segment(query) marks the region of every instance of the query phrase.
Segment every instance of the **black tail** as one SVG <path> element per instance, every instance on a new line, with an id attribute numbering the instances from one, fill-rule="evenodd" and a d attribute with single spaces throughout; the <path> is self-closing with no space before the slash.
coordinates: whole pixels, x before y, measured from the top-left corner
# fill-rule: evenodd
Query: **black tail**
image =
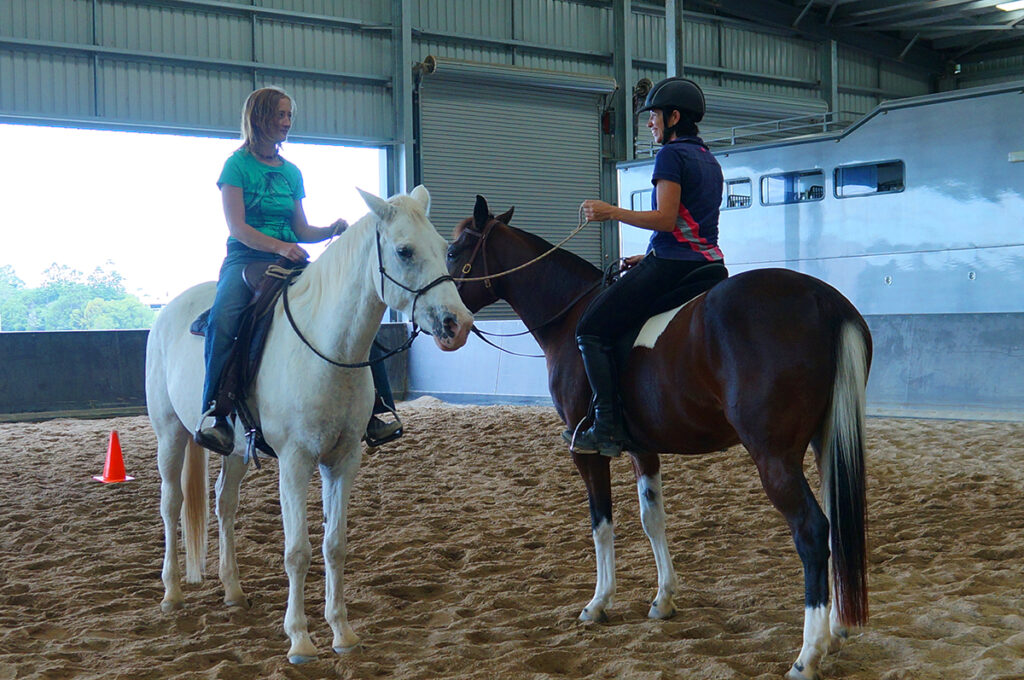
<path id="1" fill-rule="evenodd" d="M 832 568 L 836 607 L 840 623 L 847 626 L 863 626 L 868 619 L 867 582 L 866 506 L 864 451 L 864 430 L 865 396 L 869 362 L 869 346 L 862 327 L 848 320 L 840 329 L 835 380 L 833 385 L 832 402 L 822 434 L 822 481 L 826 512 L 830 525 Z"/>

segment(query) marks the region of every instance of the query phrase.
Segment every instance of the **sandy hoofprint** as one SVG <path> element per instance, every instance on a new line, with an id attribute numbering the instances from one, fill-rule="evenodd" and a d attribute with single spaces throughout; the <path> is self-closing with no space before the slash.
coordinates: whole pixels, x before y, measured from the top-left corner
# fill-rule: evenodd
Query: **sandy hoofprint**
<path id="1" fill-rule="evenodd" d="M 251 609 L 224 608 L 217 573 L 216 526 L 213 521 L 206 582 L 185 588 L 186 607 L 172 614 L 160 613 L 162 534 L 154 436 L 146 417 L 0 424 L 0 680 L 16 678 L 409 678 L 539 678 L 778 678 L 800 651 L 803 618 L 801 566 L 785 526 L 762 492 L 754 466 L 742 448 L 698 458 L 662 458 L 670 544 L 679 578 L 678 616 L 665 622 L 645 618 L 656 589 L 656 569 L 639 521 L 635 486 L 627 457 L 613 461 L 618 593 L 606 624 L 581 624 L 575 617 L 593 594 L 595 570 L 586 494 L 559 437 L 560 425 L 553 409 L 537 407 L 459 407 L 427 398 L 400 405 L 408 434 L 397 442 L 366 454 L 350 507 L 346 592 L 350 621 L 363 642 L 361 651 L 342 657 L 330 652 L 331 633 L 324 619 L 319 480 L 309 490 L 313 562 L 307 582 L 306 611 L 321 658 L 303 666 L 288 665 L 282 624 L 286 593 L 276 465 L 272 460 L 243 482 L 238 524 L 238 560 Z M 826 679 L 1024 679 L 1024 423 L 871 419 L 867 422 L 871 625 L 823 663 Z M 111 429 L 118 430 L 131 483 L 97 484 Z M 818 485 L 808 455 L 808 476 Z"/>

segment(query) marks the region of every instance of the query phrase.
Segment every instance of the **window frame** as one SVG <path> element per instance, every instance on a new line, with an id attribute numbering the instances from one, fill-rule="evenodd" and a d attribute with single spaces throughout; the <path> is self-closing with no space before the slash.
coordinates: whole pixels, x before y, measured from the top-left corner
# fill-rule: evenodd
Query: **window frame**
<path id="1" fill-rule="evenodd" d="M 753 206 L 753 183 L 751 177 L 737 177 L 739 178 L 728 179 L 723 182 L 723 200 L 719 211 L 747 209 Z M 743 183 L 744 182 L 750 187 L 750 194 L 746 197 L 750 201 L 745 205 L 738 205 L 732 206 L 728 205 L 730 196 L 729 191 L 730 185 Z"/>
<path id="2" fill-rule="evenodd" d="M 761 206 L 770 206 L 793 205 L 823 201 L 826 193 L 825 188 L 827 181 L 827 176 L 822 168 L 815 168 L 806 170 L 791 171 L 761 175 L 759 179 L 759 197 Z M 764 182 L 766 179 L 793 176 L 797 178 L 812 175 L 821 175 L 822 196 L 815 198 L 809 198 L 791 201 L 769 202 L 765 201 L 765 191 Z"/>
<path id="3" fill-rule="evenodd" d="M 638 195 L 649 194 L 650 196 L 649 205 L 653 206 L 653 199 L 654 189 L 653 188 L 645 189 L 635 190 L 630 193 L 630 210 L 637 211 L 653 210 L 653 207 L 644 208 L 642 198 L 639 207 L 637 207 L 634 198 Z"/>
<path id="4" fill-rule="evenodd" d="M 841 200 L 889 194 L 901 193 L 906 190 L 906 163 L 901 159 L 890 159 L 888 160 L 857 163 L 838 165 L 833 169 L 833 196 Z M 866 167 L 876 167 L 891 164 L 897 164 L 901 167 L 902 171 L 900 176 L 902 181 L 900 189 L 868 192 L 851 195 L 840 195 L 838 191 L 839 186 L 838 175 L 841 170 Z"/>

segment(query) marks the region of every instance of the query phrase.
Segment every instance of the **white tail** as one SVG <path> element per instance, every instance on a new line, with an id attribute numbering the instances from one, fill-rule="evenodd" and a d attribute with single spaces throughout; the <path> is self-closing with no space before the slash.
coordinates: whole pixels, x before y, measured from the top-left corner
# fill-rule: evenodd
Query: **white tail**
<path id="1" fill-rule="evenodd" d="M 869 359 L 867 343 L 861 329 L 854 323 L 846 322 L 840 331 L 836 359 L 837 363 L 830 411 L 823 430 L 822 481 L 825 510 L 830 525 L 833 576 L 839 620 L 846 625 L 863 626 L 867 619 L 867 587 L 866 580 L 867 554 L 865 530 L 866 518 L 866 504 L 863 430 Z"/>
<path id="2" fill-rule="evenodd" d="M 208 452 L 189 438 L 182 475 L 183 496 L 182 515 L 182 538 L 185 550 L 185 578 L 188 583 L 200 583 L 204 575 L 207 556 L 209 509 L 208 470 Z"/>

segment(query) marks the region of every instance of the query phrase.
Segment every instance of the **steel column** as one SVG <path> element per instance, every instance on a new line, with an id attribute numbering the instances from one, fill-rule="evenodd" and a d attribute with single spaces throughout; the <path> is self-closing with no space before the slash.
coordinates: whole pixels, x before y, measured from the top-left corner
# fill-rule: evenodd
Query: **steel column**
<path id="1" fill-rule="evenodd" d="M 666 30 L 666 62 L 667 76 L 683 76 L 685 65 L 684 53 L 685 37 L 685 18 L 683 8 L 684 0 L 666 0 L 665 10 Z"/>
<path id="2" fill-rule="evenodd" d="M 394 135 L 396 143 L 387 150 L 387 193 L 391 195 L 409 190 L 415 185 L 414 168 L 415 144 L 413 122 L 413 92 L 412 73 L 413 67 L 411 22 L 409 10 L 410 0 L 392 0 L 392 18 L 395 62 L 392 79 L 392 94 L 393 110 L 396 121 Z"/>

